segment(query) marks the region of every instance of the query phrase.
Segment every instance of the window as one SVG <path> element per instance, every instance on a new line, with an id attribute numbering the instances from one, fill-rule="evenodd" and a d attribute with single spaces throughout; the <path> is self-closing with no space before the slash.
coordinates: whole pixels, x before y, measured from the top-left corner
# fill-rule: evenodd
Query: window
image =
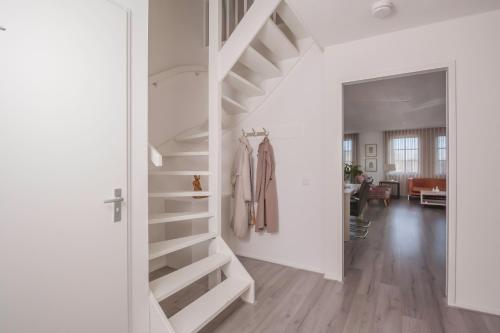
<path id="1" fill-rule="evenodd" d="M 444 136 L 437 136 L 436 141 L 436 164 L 435 162 L 436 169 L 435 171 L 437 175 L 446 175 L 446 171 L 447 149 L 447 140 L 446 136 L 442 135 Z"/>
<path id="2" fill-rule="evenodd" d="M 401 137 L 392 139 L 391 146 L 392 154 L 394 163 L 396 167 L 395 173 L 410 174 L 417 174 L 419 170 L 419 137 Z"/>
<path id="3" fill-rule="evenodd" d="M 343 141 L 343 159 L 344 163 L 349 163 L 350 165 L 353 161 L 353 141 L 350 139 L 348 139 Z"/>

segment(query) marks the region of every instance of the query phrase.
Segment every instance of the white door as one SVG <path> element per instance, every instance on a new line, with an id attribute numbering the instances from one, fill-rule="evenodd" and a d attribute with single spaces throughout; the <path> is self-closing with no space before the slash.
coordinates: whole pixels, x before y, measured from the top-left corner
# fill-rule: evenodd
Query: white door
<path id="1" fill-rule="evenodd" d="M 0 333 L 123 333 L 128 331 L 127 260 L 127 203 L 128 13 L 113 2 L 106 0 L 0 0 L 0 56 Z M 121 188 L 124 200 L 121 222 L 114 222 L 113 204 L 105 204 L 104 200 L 114 198 L 114 188 Z"/>

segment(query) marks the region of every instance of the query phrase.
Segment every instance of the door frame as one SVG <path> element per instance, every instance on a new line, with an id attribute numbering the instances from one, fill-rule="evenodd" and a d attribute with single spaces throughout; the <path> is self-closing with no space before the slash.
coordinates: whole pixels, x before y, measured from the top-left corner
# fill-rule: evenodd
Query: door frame
<path id="1" fill-rule="evenodd" d="M 447 191 L 446 224 L 446 292 L 448 305 L 454 306 L 456 302 L 456 288 L 457 224 L 457 117 L 456 94 L 456 61 L 446 61 L 438 63 L 419 65 L 413 67 L 397 68 L 375 73 L 363 73 L 359 75 L 337 80 L 333 89 L 338 98 L 339 104 L 333 105 L 340 110 L 341 128 L 335 141 L 340 145 L 343 141 L 344 131 L 344 86 L 350 84 L 411 75 L 420 73 L 442 71 L 447 71 L 447 103 L 446 120 L 448 147 L 447 156 L 448 160 L 447 171 Z M 336 231 L 330 239 L 336 247 L 332 257 L 332 253 L 326 253 L 326 260 L 330 257 L 337 267 L 333 270 L 337 274 L 325 275 L 326 278 L 343 281 L 344 269 L 343 210 L 343 203 L 327 202 L 337 198 L 343 198 L 343 186 L 333 190 L 340 192 L 335 196 L 327 196 L 325 207 L 337 207 L 337 217 L 334 222 Z M 327 177 L 334 177 L 330 183 L 343 184 L 343 168 L 339 168 L 339 174 L 334 173 Z M 333 155 L 335 160 L 342 161 L 342 148 Z"/>
<path id="2" fill-rule="evenodd" d="M 127 260 L 128 310 L 128 333 L 140 333 L 149 332 L 149 282 L 148 237 L 148 156 L 147 151 L 148 141 L 148 18 L 149 2 L 140 0 L 104 0 L 116 5 L 127 13 L 127 28 L 128 86 L 127 93 L 128 103 L 127 118 L 128 122 L 127 135 L 127 184 L 128 190 L 125 204 L 128 221 Z"/>

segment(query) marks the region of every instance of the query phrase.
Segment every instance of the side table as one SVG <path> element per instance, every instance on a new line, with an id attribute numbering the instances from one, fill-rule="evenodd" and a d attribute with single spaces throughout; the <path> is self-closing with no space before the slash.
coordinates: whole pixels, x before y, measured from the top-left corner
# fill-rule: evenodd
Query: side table
<path id="1" fill-rule="evenodd" d="M 380 186 L 388 186 L 392 188 L 391 196 L 396 198 L 399 199 L 400 197 L 400 183 L 399 181 L 391 180 L 382 180 L 378 182 Z M 396 187 L 396 191 L 395 191 L 393 187 Z"/>

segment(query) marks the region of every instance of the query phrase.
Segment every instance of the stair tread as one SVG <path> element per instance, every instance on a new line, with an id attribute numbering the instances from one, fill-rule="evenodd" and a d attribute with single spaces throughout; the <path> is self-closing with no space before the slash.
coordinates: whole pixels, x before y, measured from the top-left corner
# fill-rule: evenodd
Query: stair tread
<path id="1" fill-rule="evenodd" d="M 299 57 L 299 51 L 295 46 L 288 38 L 282 30 L 269 18 L 260 31 L 257 37 L 269 50 L 279 57 L 283 59 L 288 58 Z"/>
<path id="2" fill-rule="evenodd" d="M 223 95 L 222 98 L 222 108 L 227 112 L 230 114 L 237 114 L 248 113 L 249 111 L 247 108 L 240 103 L 229 97 L 230 96 Z"/>
<path id="3" fill-rule="evenodd" d="M 199 331 L 204 326 L 213 319 L 229 305 L 241 296 L 250 286 L 248 282 L 232 277 L 230 277 L 209 291 L 169 319 L 176 333 L 190 333 Z"/>
<path id="4" fill-rule="evenodd" d="M 210 175 L 210 171 L 203 171 L 197 170 L 199 171 L 187 170 L 179 170 L 175 171 L 171 170 L 150 170 L 149 173 L 151 175 L 164 175 L 179 176 L 183 175 L 188 176 L 198 175 L 202 176 L 206 176 Z"/>
<path id="5" fill-rule="evenodd" d="M 207 212 L 182 212 L 168 213 L 154 214 L 150 215 L 149 220 L 149 224 L 165 223 L 182 221 L 198 219 L 209 218 L 213 216 L 210 212 L 206 211 Z"/>
<path id="6" fill-rule="evenodd" d="M 210 192 L 206 191 L 181 191 L 179 192 L 163 192 L 149 193 L 149 197 L 152 198 L 175 198 L 199 196 L 210 196 L 211 194 Z"/>
<path id="7" fill-rule="evenodd" d="M 207 139 L 209 136 L 209 132 L 207 131 L 202 131 L 194 133 L 185 135 L 181 135 L 175 138 L 175 141 L 181 142 L 183 141 L 187 142 L 192 141 L 200 141 Z"/>
<path id="8" fill-rule="evenodd" d="M 225 80 L 230 85 L 237 90 L 241 92 L 248 97 L 259 96 L 263 95 L 265 93 L 264 90 L 259 87 L 255 84 L 238 74 L 231 70 Z"/>
<path id="9" fill-rule="evenodd" d="M 173 152 L 165 154 L 164 157 L 182 157 L 201 156 L 208 156 L 210 152 L 206 151 L 182 151 L 180 152 Z"/>
<path id="10" fill-rule="evenodd" d="M 201 278 L 221 267 L 231 261 L 231 257 L 228 255 L 217 253 L 170 273 L 155 280 L 150 283 L 150 287 L 157 301 L 160 302 L 170 296 Z"/>
<path id="11" fill-rule="evenodd" d="M 204 233 L 202 234 L 192 235 L 184 237 L 168 240 L 151 243 L 149 245 L 149 260 L 151 260 L 165 255 L 197 244 L 217 237 L 215 233 Z"/>
<path id="12" fill-rule="evenodd" d="M 268 59 L 261 54 L 254 48 L 249 45 L 238 61 L 249 69 L 266 77 L 274 77 L 281 76 L 281 70 L 274 64 Z"/>

